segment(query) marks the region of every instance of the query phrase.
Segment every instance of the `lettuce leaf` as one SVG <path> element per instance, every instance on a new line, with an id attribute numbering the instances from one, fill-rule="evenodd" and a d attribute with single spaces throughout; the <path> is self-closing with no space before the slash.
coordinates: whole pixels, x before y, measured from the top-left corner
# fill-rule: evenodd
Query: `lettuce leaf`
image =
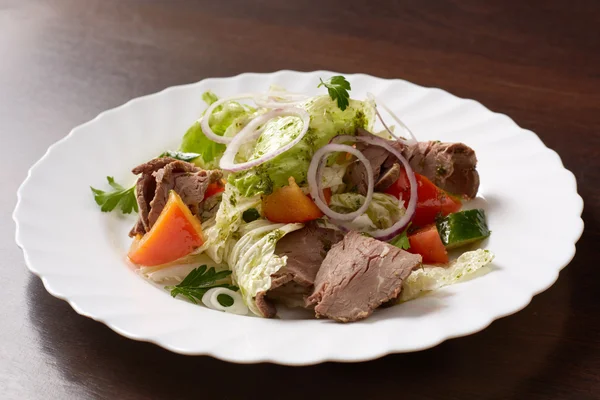
<path id="1" fill-rule="evenodd" d="M 248 170 L 230 175 L 229 182 L 238 188 L 242 195 L 250 197 L 259 194 L 270 194 L 274 189 L 287 185 L 289 176 L 293 176 L 299 186 L 305 185 L 308 168 L 314 152 L 326 144 L 336 135 L 347 134 L 354 135 L 358 126 L 367 129 L 372 129 L 375 114 L 373 102 L 366 101 L 350 100 L 349 106 L 343 111 L 339 109 L 336 103 L 328 95 L 313 97 L 300 105 L 310 114 L 310 125 L 307 133 L 301 141 L 291 149 L 268 162 Z M 263 132 L 249 155 L 241 155 L 242 161 L 255 159 L 292 141 L 299 133 L 302 127 L 302 121 L 297 117 L 289 116 L 274 119 L 266 123 L 263 128 Z"/>
<path id="2" fill-rule="evenodd" d="M 402 290 L 399 297 L 399 301 L 404 302 L 415 298 L 424 293 L 444 287 L 459 282 L 472 275 L 483 267 L 491 263 L 494 258 L 494 254 L 488 250 L 478 249 L 477 250 L 465 252 L 455 260 L 446 268 L 442 267 L 423 265 L 423 268 L 413 271 L 403 283 Z"/>
<path id="3" fill-rule="evenodd" d="M 288 233 L 301 229 L 304 225 L 299 223 L 291 224 L 275 224 L 263 219 L 249 223 L 239 232 L 245 232 L 235 244 L 229 253 L 227 261 L 231 270 L 234 284 L 238 286 L 245 303 L 254 314 L 262 316 L 255 302 L 255 297 L 259 292 L 266 291 L 271 287 L 271 275 L 287 264 L 287 256 L 279 256 L 274 254 L 277 241 Z"/>
<path id="4" fill-rule="evenodd" d="M 372 200 L 365 214 L 355 219 L 349 226 L 357 230 L 369 232 L 370 230 L 383 229 L 390 227 L 404 215 L 404 209 L 400 207 L 399 200 L 393 196 L 383 193 L 375 192 Z M 357 193 L 344 193 L 340 194 L 334 194 L 329 205 L 332 210 L 341 213 L 348 213 L 357 210 L 365 202 L 365 196 Z"/>
<path id="5" fill-rule="evenodd" d="M 220 159 L 226 148 L 226 145 L 215 142 L 206 137 L 201 128 L 200 124 L 197 120 L 188 130 L 183 137 L 179 150 L 188 153 L 197 153 L 201 155 L 193 161 L 202 168 L 209 169 L 217 168 Z M 254 118 L 256 111 L 254 108 L 246 106 L 234 101 L 231 101 L 216 108 L 212 114 L 209 123 L 211 128 L 217 135 L 226 136 L 234 136 L 250 119 Z M 219 99 L 211 92 L 205 92 L 202 97 L 205 102 L 210 105 Z"/>

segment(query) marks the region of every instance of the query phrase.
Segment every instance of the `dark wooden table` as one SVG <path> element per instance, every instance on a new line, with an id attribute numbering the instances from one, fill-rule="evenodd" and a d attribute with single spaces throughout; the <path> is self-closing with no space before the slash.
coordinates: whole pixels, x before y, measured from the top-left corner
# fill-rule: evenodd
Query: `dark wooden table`
<path id="1" fill-rule="evenodd" d="M 30 399 L 253 398 L 266 397 L 283 398 L 554 399 L 599 399 L 600 395 L 600 101 L 600 3 L 596 1 L 454 1 L 446 0 L 389 2 L 375 1 L 292 1 L 62 0 L 0 0 L 0 183 L 0 398 Z M 286 68 L 302 70 L 327 69 L 403 78 L 422 85 L 441 87 L 461 97 L 475 98 L 493 110 L 510 115 L 520 125 L 536 132 L 548 146 L 558 151 L 566 167 L 575 173 L 585 204 L 585 232 L 578 244 L 576 257 L 552 288 L 536 297 L 524 311 L 498 321 L 481 333 L 447 342 L 435 348 L 417 353 L 391 356 L 360 364 L 324 364 L 300 369 L 273 365 L 234 365 L 206 357 L 183 357 L 149 344 L 127 340 L 101 324 L 76 314 L 66 303 L 47 294 L 38 278 L 27 271 L 22 255 L 13 240 L 15 226 L 11 220 L 16 191 L 30 167 L 51 143 L 66 135 L 71 128 L 126 100 L 177 84 L 192 82 L 211 76 L 227 76 L 246 71 L 272 71 Z"/>

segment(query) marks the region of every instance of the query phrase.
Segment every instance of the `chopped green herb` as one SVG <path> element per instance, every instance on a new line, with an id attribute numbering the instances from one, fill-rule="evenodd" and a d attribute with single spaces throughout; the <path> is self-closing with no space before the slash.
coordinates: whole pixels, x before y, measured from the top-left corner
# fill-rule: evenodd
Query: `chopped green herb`
<path id="1" fill-rule="evenodd" d="M 408 250 L 410 247 L 410 242 L 408 238 L 408 231 L 410 227 L 411 223 L 409 223 L 409 224 L 405 230 L 390 241 L 389 243 L 399 248 L 404 250 Z"/>
<path id="2" fill-rule="evenodd" d="M 226 294 L 222 293 L 217 296 L 217 300 L 221 306 L 222 305 L 224 307 L 231 307 L 234 303 L 234 299 L 230 296 Z"/>
<path id="3" fill-rule="evenodd" d="M 159 156 L 160 158 L 165 157 L 170 157 L 179 160 L 183 161 L 190 162 L 199 157 L 201 155 L 197 153 L 188 152 L 174 151 L 165 151 Z"/>
<path id="4" fill-rule="evenodd" d="M 355 115 L 354 119 L 354 123 L 357 128 L 363 128 L 367 127 L 368 121 L 366 116 L 362 110 L 358 110 Z"/>
<path id="5" fill-rule="evenodd" d="M 113 211 L 118 205 L 123 214 L 128 214 L 133 211 L 138 212 L 138 206 L 135 194 L 135 185 L 127 189 L 115 182 L 113 177 L 107 176 L 107 180 L 109 184 L 114 190 L 110 192 L 106 192 L 101 190 L 90 187 L 94 195 L 95 202 L 101 207 L 101 212 L 106 212 Z"/>
<path id="6" fill-rule="evenodd" d="M 181 283 L 175 286 L 166 286 L 165 289 L 169 290 L 172 296 L 182 295 L 195 304 L 201 301 L 202 297 L 209 289 L 217 287 L 222 287 L 237 291 L 238 287 L 226 283 L 218 284 L 215 283 L 229 276 L 232 272 L 227 270 L 216 272 L 214 267 L 207 269 L 207 265 L 203 265 L 191 271 Z"/>
<path id="7" fill-rule="evenodd" d="M 260 214 L 256 208 L 251 208 L 246 210 L 245 210 L 242 215 L 243 220 L 247 223 L 254 221 L 260 218 Z"/>
<path id="8" fill-rule="evenodd" d="M 276 229 L 268 234 L 268 238 L 267 240 L 272 243 L 275 243 L 281 239 L 285 234 L 282 230 L 278 229 Z"/>
<path id="9" fill-rule="evenodd" d="M 325 86 L 332 100 L 336 100 L 339 108 L 343 111 L 348 107 L 349 103 L 349 95 L 348 91 L 351 90 L 351 86 L 349 82 L 342 76 L 333 76 L 328 81 L 324 81 L 320 78 L 320 83 L 317 87 Z"/>

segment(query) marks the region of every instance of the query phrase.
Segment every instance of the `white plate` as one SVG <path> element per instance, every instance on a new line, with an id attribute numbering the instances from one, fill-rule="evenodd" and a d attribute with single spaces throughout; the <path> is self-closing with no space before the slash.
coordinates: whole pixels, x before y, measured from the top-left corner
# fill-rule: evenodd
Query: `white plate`
<path id="1" fill-rule="evenodd" d="M 363 99 L 367 91 L 375 93 L 395 111 L 421 140 L 463 141 L 477 151 L 481 183 L 479 202 L 485 207 L 493 234 L 484 245 L 496 254 L 492 272 L 479 278 L 455 285 L 402 305 L 380 310 L 363 322 L 344 325 L 327 320 L 273 320 L 237 316 L 218 312 L 175 299 L 137 276 L 124 261 L 129 242 L 127 232 L 135 218 L 99 212 L 88 186 L 102 187 L 108 174 L 120 182 L 135 182 L 129 169 L 167 149 L 176 149 L 184 132 L 205 107 L 200 95 L 209 88 L 221 97 L 242 92 L 264 91 L 273 83 L 298 92 L 317 93 L 318 80 L 334 74 L 326 71 L 309 72 L 281 71 L 267 74 L 248 73 L 229 78 L 208 79 L 135 99 L 74 129 L 67 137 L 52 146 L 40 161 L 33 166 L 18 193 L 18 203 L 13 216 L 17 225 L 16 241 L 23 250 L 29 270 L 40 276 L 49 293 L 68 302 L 79 313 L 104 323 L 117 332 L 132 339 L 150 341 L 172 351 L 192 355 L 206 354 L 225 360 L 244 363 L 265 361 L 294 365 L 311 364 L 326 361 L 363 361 L 392 353 L 416 351 L 434 346 L 447 339 L 480 331 L 496 319 L 524 308 L 534 295 L 550 287 L 575 254 L 575 243 L 583 231 L 582 204 L 573 174 L 564 168 L 558 155 L 546 147 L 533 132 L 519 128 L 509 117 L 492 112 L 476 101 L 461 99 L 439 89 L 426 88 L 401 80 L 387 80 L 361 74 L 346 75 L 352 85 L 351 97 Z"/>

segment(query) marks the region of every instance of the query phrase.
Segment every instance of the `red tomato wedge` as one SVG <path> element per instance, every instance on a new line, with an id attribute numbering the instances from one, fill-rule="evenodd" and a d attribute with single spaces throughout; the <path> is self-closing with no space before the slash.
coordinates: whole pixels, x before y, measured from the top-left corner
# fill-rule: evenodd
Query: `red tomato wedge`
<path id="1" fill-rule="evenodd" d="M 459 211 L 461 207 L 460 200 L 434 185 L 429 179 L 422 175 L 416 173 L 418 200 L 415 215 L 412 221 L 415 226 L 421 227 L 433 223 L 438 215 L 446 216 L 451 213 Z M 400 178 L 384 192 L 405 201 L 406 205 L 410 199 L 410 185 L 405 170 L 402 168 Z"/>
<path id="2" fill-rule="evenodd" d="M 448 264 L 448 255 L 439 235 L 436 225 L 434 224 L 420 230 L 408 236 L 410 247 L 408 251 L 414 254 L 420 254 L 423 259 L 423 263 L 436 264 Z"/>
<path id="3" fill-rule="evenodd" d="M 146 266 L 156 266 L 174 261 L 188 254 L 204 243 L 200 222 L 183 202 L 177 193 L 171 191 L 166 205 L 151 230 L 144 235 L 135 239 L 131 246 L 128 256 L 133 263 Z"/>
<path id="4" fill-rule="evenodd" d="M 321 211 L 309 196 L 305 195 L 295 181 L 293 177 L 289 177 L 289 186 L 282 187 L 276 190 L 271 194 L 263 198 L 262 206 L 265 217 L 271 221 L 282 223 L 298 223 L 310 221 L 324 216 Z M 329 201 L 331 196 L 331 191 L 324 190 L 324 198 Z"/>
<path id="5" fill-rule="evenodd" d="M 207 188 L 205 192 L 204 199 L 208 198 L 214 195 L 225 191 L 225 186 L 223 182 L 216 182 L 214 183 L 210 183 Z"/>

